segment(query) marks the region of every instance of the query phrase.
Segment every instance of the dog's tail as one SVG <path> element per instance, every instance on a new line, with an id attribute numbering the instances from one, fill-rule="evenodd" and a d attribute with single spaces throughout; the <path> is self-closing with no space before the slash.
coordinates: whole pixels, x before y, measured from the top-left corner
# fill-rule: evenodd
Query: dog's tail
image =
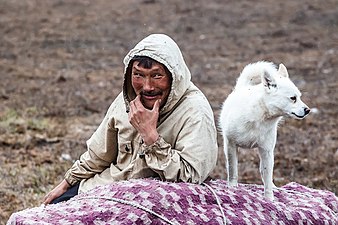
<path id="1" fill-rule="evenodd" d="M 249 86 L 253 86 L 262 83 L 262 77 L 266 72 L 270 74 L 271 73 L 272 74 L 276 72 L 277 70 L 275 65 L 271 62 L 264 61 L 260 61 L 255 63 L 249 64 L 244 68 L 237 80 L 235 88 L 236 89 Z"/>

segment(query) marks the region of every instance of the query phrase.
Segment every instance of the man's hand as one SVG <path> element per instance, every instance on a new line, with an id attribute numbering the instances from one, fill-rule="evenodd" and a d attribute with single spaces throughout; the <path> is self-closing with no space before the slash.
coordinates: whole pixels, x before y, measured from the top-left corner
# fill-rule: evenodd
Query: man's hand
<path id="1" fill-rule="evenodd" d="M 44 197 L 43 204 L 48 204 L 53 201 L 53 200 L 57 198 L 67 191 L 70 187 L 66 180 L 63 180 L 62 182 L 51 191 Z"/>
<path id="2" fill-rule="evenodd" d="M 159 115 L 160 99 L 155 102 L 152 110 L 149 110 L 144 107 L 140 99 L 140 98 L 139 94 L 134 100 L 130 102 L 130 111 L 128 115 L 129 119 L 129 121 L 135 129 L 139 132 L 142 137 L 144 142 L 147 146 L 152 144 L 158 139 L 159 135 L 157 131 L 157 123 Z"/>

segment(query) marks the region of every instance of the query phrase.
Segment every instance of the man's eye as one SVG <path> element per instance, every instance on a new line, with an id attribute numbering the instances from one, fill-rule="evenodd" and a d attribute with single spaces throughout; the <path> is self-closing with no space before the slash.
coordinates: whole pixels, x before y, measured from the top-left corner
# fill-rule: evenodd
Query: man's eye
<path id="1" fill-rule="evenodd" d="M 143 76 L 139 73 L 133 73 L 133 76 L 136 77 L 141 77 Z"/>
<path id="2" fill-rule="evenodd" d="M 154 74 L 152 77 L 156 79 L 159 79 L 163 77 L 163 75 L 161 74 Z"/>
<path id="3" fill-rule="evenodd" d="M 295 103 L 297 99 L 296 96 L 294 96 L 289 98 Z"/>

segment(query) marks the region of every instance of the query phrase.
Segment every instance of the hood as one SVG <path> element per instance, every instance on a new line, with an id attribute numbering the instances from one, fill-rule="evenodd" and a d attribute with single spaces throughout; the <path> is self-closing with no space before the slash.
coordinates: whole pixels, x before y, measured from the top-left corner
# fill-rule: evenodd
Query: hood
<path id="1" fill-rule="evenodd" d="M 142 40 L 125 56 L 124 61 L 124 75 L 123 92 L 124 98 L 126 105 L 126 111 L 129 112 L 129 104 L 136 96 L 131 84 L 131 70 L 129 67 L 130 62 L 134 56 L 146 56 L 151 58 L 164 65 L 171 72 L 172 76 L 172 81 L 171 90 L 166 103 L 160 110 L 160 114 L 163 114 L 171 110 L 180 99 L 191 84 L 191 75 L 189 70 L 184 60 L 181 52 L 178 46 L 173 39 L 168 36 L 164 34 L 151 34 Z"/>

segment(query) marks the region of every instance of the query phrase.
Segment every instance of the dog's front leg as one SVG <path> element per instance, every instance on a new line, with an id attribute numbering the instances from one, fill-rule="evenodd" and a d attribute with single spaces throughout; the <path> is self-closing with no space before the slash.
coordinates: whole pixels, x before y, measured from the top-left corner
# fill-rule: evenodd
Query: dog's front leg
<path id="1" fill-rule="evenodd" d="M 226 163 L 228 179 L 228 185 L 231 186 L 237 186 L 238 184 L 238 167 L 237 150 L 237 146 L 228 142 L 224 144 L 224 150 L 226 158 Z"/>
<path id="2" fill-rule="evenodd" d="M 269 149 L 259 148 L 260 162 L 260 171 L 264 185 L 264 194 L 268 199 L 273 200 L 274 198 L 273 192 L 273 188 L 275 187 L 273 183 L 273 177 L 274 157 L 274 152 L 273 148 Z"/>

